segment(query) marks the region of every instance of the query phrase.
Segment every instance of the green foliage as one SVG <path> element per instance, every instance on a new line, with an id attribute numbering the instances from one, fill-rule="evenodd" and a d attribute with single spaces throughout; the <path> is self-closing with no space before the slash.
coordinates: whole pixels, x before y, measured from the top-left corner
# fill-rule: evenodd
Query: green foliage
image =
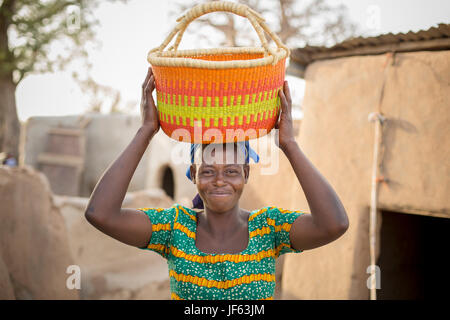
<path id="1" fill-rule="evenodd" d="M 10 77 L 16 86 L 28 73 L 41 73 L 54 71 L 56 66 L 61 71 L 64 66 L 74 59 L 78 58 L 87 59 L 87 53 L 84 47 L 88 41 L 95 41 L 94 27 L 99 23 L 92 11 L 99 6 L 101 0 L 2 0 L 0 4 L 0 77 Z M 50 57 L 49 52 L 52 45 L 62 45 L 65 44 L 66 55 L 60 55 L 56 57 Z M 125 3 L 129 0 L 107 0 L 111 2 L 121 1 Z"/>

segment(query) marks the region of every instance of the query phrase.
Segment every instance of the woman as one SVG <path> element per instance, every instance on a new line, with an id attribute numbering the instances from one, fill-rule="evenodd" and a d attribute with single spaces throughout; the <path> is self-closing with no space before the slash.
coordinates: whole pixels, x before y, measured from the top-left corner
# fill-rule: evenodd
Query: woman
<path id="1" fill-rule="evenodd" d="M 239 199 L 249 176 L 249 156 L 253 152 L 246 143 L 232 144 L 232 148 L 216 149 L 208 153 L 204 152 L 205 146 L 200 147 L 199 166 L 194 161 L 195 145 L 191 150 L 191 165 L 188 175 L 196 186 L 199 193 L 194 201 L 194 206 L 205 210 L 195 210 L 176 204 L 170 208 L 155 208 L 127 209 L 121 208 L 128 186 L 138 164 L 150 141 L 160 128 L 157 111 L 152 95 L 155 86 L 152 72 L 150 67 L 143 85 L 141 108 L 142 125 L 129 145 L 105 172 L 92 193 L 85 215 L 87 220 L 102 232 L 126 244 L 157 252 L 168 260 L 172 299 L 273 299 L 275 285 L 275 259 L 283 253 L 308 250 L 328 244 L 343 235 L 348 228 L 349 223 L 346 212 L 335 192 L 326 180 L 303 154 L 294 138 L 291 111 L 291 100 L 287 81 L 280 93 L 281 115 L 275 128 L 279 130 L 278 146 L 289 160 L 308 201 L 311 214 L 268 206 L 250 212 L 239 207 Z M 238 161 L 240 154 L 245 156 L 245 162 Z"/>

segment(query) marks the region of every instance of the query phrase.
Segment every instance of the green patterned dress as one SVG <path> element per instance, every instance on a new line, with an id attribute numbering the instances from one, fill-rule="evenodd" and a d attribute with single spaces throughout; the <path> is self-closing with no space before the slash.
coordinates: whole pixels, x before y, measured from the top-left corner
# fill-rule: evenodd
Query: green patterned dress
<path id="1" fill-rule="evenodd" d="M 249 240 L 247 248 L 237 254 L 215 254 L 202 252 L 196 246 L 197 212 L 181 205 L 176 204 L 169 208 L 141 208 L 137 209 L 146 213 L 152 224 L 152 236 L 147 246 L 142 249 L 155 251 L 167 260 L 169 271 L 171 295 L 172 299 L 186 299 L 193 300 L 208 299 L 212 300 L 221 299 L 273 299 L 275 287 L 275 259 L 285 253 L 303 251 L 293 249 L 290 244 L 289 232 L 294 220 L 306 212 L 285 210 L 277 207 L 266 207 L 252 211 L 249 216 L 248 221 Z"/>

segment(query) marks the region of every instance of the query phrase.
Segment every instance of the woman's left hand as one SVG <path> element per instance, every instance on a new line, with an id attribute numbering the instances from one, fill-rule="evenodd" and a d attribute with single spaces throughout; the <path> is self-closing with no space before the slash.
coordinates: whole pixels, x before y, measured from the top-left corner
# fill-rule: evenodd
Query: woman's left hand
<path id="1" fill-rule="evenodd" d="M 288 143 L 295 140 L 293 125 L 292 116 L 292 100 L 287 80 L 284 82 L 283 88 L 279 91 L 279 95 L 281 104 L 281 113 L 278 121 L 275 126 L 275 129 L 278 129 L 278 144 L 276 140 L 275 142 L 278 147 L 284 150 Z"/>
<path id="2" fill-rule="evenodd" d="M 140 110 L 141 110 L 142 126 L 150 128 L 153 133 L 159 132 L 160 125 L 157 108 L 154 100 L 152 94 L 155 88 L 155 78 L 151 67 L 149 67 L 147 75 L 145 80 L 142 86 L 142 94 Z"/>

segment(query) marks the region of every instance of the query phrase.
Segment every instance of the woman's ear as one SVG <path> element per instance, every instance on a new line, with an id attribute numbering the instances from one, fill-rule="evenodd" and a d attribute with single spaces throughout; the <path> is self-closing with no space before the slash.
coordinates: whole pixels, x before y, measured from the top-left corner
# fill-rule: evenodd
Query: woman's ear
<path id="1" fill-rule="evenodd" d="M 245 185 L 246 184 L 247 184 L 249 176 L 250 171 L 250 167 L 249 164 L 244 164 L 243 168 L 244 170 Z"/>
<path id="2" fill-rule="evenodd" d="M 196 179 L 195 181 L 196 175 L 196 166 L 195 164 L 191 164 L 190 169 L 190 176 L 193 183 L 196 184 Z"/>

